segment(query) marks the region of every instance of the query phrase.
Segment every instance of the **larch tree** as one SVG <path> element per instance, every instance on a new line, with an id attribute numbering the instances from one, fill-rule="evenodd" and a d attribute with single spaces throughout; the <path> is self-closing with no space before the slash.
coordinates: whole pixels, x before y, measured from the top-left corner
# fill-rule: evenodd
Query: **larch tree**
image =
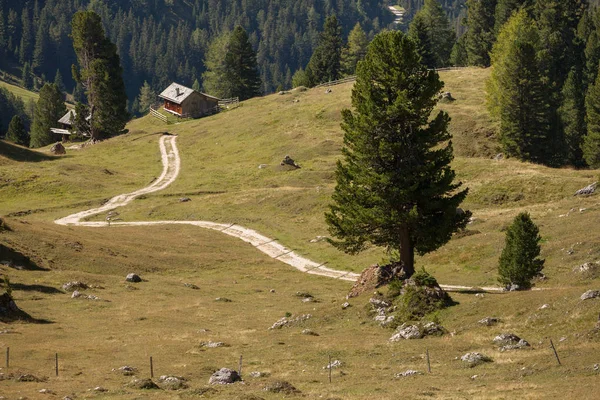
<path id="1" fill-rule="evenodd" d="M 66 112 L 66 107 L 64 103 L 63 95 L 54 83 L 46 83 L 41 89 L 39 93 L 39 98 L 36 105 L 30 136 L 30 147 L 41 147 L 50 144 L 54 141 L 54 136 L 49 129 L 55 127 L 58 121 Z"/>
<path id="2" fill-rule="evenodd" d="M 146 80 L 144 84 L 140 90 L 140 93 L 138 97 L 139 105 L 139 111 L 142 115 L 148 112 L 151 106 L 156 103 L 157 94 L 150 86 Z"/>
<path id="3" fill-rule="evenodd" d="M 323 30 L 319 36 L 318 44 L 313 53 L 307 66 L 306 71 L 311 81 L 311 87 L 325 82 L 337 80 L 341 77 L 341 62 L 342 42 L 341 27 L 336 16 L 333 15 L 326 18 L 324 25 Z"/>
<path id="4" fill-rule="evenodd" d="M 232 90 L 230 83 L 225 78 L 226 73 L 225 68 L 225 58 L 228 52 L 230 37 L 231 33 L 227 32 L 219 36 L 212 40 L 208 48 L 204 62 L 206 70 L 202 75 L 203 90 L 207 93 L 214 96 L 222 98 L 231 97 L 230 94 Z"/>
<path id="5" fill-rule="evenodd" d="M 369 42 L 365 33 L 358 22 L 349 34 L 347 43 L 342 50 L 341 57 L 341 67 L 343 75 L 354 75 L 356 71 L 356 67 L 359 61 L 363 59 L 366 53 Z"/>
<path id="6" fill-rule="evenodd" d="M 455 172 L 449 167 L 454 155 L 448 130 L 449 116 L 441 110 L 434 117 L 430 115 L 438 101 L 438 94 L 444 85 L 435 71 L 428 70 L 422 63 L 414 42 L 400 31 L 388 31 L 377 35 L 369 46 L 365 59 L 358 64 L 356 82 L 352 92 L 352 110 L 342 111 L 344 136 L 343 159 L 337 163 L 336 178 L 337 182 L 330 207 L 325 217 L 333 237 L 330 241 L 334 246 L 350 254 L 357 254 L 372 245 L 386 248 L 392 254 L 398 255 L 408 278 L 414 273 L 414 252 L 422 255 L 437 249 L 451 238 L 452 233 L 466 225 L 471 212 L 457 213 L 457 208 L 467 195 L 467 189 L 460 190 L 461 183 L 455 182 Z"/>
<path id="7" fill-rule="evenodd" d="M 549 125 L 548 106 L 536 56 L 536 51 L 539 41 L 538 33 L 534 24 L 525 11 L 521 10 L 512 17 L 504 26 L 492 51 L 491 57 L 493 69 L 490 79 L 487 83 L 488 105 L 491 115 L 500 121 L 499 131 L 500 141 L 506 155 L 516 157 L 522 160 L 543 163 L 547 157 L 547 146 Z"/>
<path id="8" fill-rule="evenodd" d="M 86 92 L 90 115 L 91 138 L 93 141 L 103 139 L 122 132 L 129 117 L 127 110 L 127 100 L 120 62 L 116 47 L 105 35 L 100 16 L 92 11 L 79 11 L 74 16 L 72 22 L 72 31 L 73 47 L 77 56 L 79 67 L 73 66 L 73 76 L 76 82 L 81 83 Z"/>

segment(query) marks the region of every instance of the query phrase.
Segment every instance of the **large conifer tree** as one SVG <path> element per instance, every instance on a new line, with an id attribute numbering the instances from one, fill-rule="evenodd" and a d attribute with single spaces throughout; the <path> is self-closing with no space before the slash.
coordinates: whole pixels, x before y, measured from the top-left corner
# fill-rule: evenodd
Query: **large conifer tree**
<path id="1" fill-rule="evenodd" d="M 356 70 L 357 63 L 365 57 L 369 41 L 364 31 L 358 22 L 349 35 L 347 45 L 342 49 L 341 58 L 341 68 L 344 75 L 354 75 Z"/>
<path id="2" fill-rule="evenodd" d="M 451 28 L 447 17 L 440 3 L 436 0 L 425 0 L 424 6 L 417 14 L 411 23 L 409 30 L 409 34 L 413 39 L 418 41 L 419 51 L 427 64 L 431 68 L 437 68 L 449 65 L 450 57 L 456 38 L 455 32 Z M 427 62 L 430 57 L 433 58 L 433 63 Z M 427 35 L 427 39 L 423 38 Z"/>
<path id="3" fill-rule="evenodd" d="M 127 112 L 127 100 L 119 57 L 116 51 L 116 46 L 105 36 L 100 16 L 92 11 L 79 11 L 74 15 L 72 23 L 72 31 L 73 45 L 79 64 L 79 69 L 73 66 L 73 76 L 76 82 L 80 82 L 86 91 L 87 99 L 91 115 L 91 140 L 99 140 L 121 132 L 124 128 L 129 116 Z"/>
<path id="4" fill-rule="evenodd" d="M 306 71 L 310 79 L 313 86 L 324 82 L 338 80 L 341 76 L 341 58 L 342 44 L 341 27 L 336 16 L 332 15 L 327 18 L 324 24 L 324 28 L 319 37 L 319 42 L 317 47 L 314 51 L 307 67 Z"/>
<path id="5" fill-rule="evenodd" d="M 246 32 L 241 26 L 237 26 L 232 33 L 229 39 L 229 43 L 227 52 L 224 62 L 225 79 L 229 81 L 231 92 L 228 97 L 239 97 L 240 100 L 245 100 L 261 94 L 261 80 L 258 71 L 256 59 L 256 54 L 253 49 Z"/>
<path id="6" fill-rule="evenodd" d="M 22 119 L 19 115 L 15 115 L 10 122 L 6 136 L 6 139 L 15 143 L 19 145 L 29 147 L 29 135 L 25 129 Z"/>
<path id="7" fill-rule="evenodd" d="M 344 109 L 342 127 L 344 135 L 343 161 L 338 162 L 336 174 L 337 183 L 326 218 L 331 234 L 338 239 L 330 241 L 337 247 L 349 253 L 358 253 L 370 245 L 381 246 L 392 252 L 398 252 L 408 277 L 414 272 L 414 252 L 425 254 L 438 248 L 449 240 L 453 232 L 467 223 L 470 213 L 457 213 L 457 208 L 467 194 L 467 189 L 459 191 L 461 184 L 454 182 L 455 174 L 450 165 L 453 155 L 448 128 L 449 116 L 440 110 L 434 118 L 430 117 L 443 85 L 435 71 L 430 71 L 421 62 L 414 42 L 400 31 L 379 33 L 370 44 L 365 59 L 358 64 L 357 78 L 352 94 L 353 111 Z"/>
<path id="8" fill-rule="evenodd" d="M 468 64 L 471 65 L 489 67 L 491 62 L 489 54 L 492 48 L 495 38 L 495 9 L 497 4 L 497 0 L 467 0 L 467 23 L 468 29 L 465 35 L 465 45 L 467 54 Z"/>
<path id="9" fill-rule="evenodd" d="M 537 30 L 525 11 L 521 10 L 506 23 L 500 33 L 491 55 L 493 68 L 491 77 L 488 83 L 488 106 L 492 115 L 500 121 L 499 135 L 505 154 L 525 160 L 542 163 L 547 159 L 549 122 L 547 101 L 539 70 L 536 51 L 539 41 Z"/>
<path id="10" fill-rule="evenodd" d="M 587 123 L 587 134 L 584 139 L 583 146 L 583 156 L 588 165 L 594 168 L 600 168 L 600 74 L 598 74 L 595 83 L 589 88 L 586 99 Z"/>

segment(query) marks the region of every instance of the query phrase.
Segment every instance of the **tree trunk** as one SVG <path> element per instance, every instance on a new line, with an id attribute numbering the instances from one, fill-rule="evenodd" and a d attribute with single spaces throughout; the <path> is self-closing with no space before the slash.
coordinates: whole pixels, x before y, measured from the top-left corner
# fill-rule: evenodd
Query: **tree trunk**
<path id="1" fill-rule="evenodd" d="M 404 271 L 406 275 L 406 278 L 410 278 L 414 273 L 414 250 L 413 245 L 408 228 L 403 226 L 400 233 L 400 261 L 402 262 Z"/>

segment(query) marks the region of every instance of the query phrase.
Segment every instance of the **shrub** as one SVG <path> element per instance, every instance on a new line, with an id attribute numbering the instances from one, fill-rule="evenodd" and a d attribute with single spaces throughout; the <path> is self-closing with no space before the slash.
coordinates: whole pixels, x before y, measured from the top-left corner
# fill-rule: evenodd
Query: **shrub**
<path id="1" fill-rule="evenodd" d="M 505 246 L 500 257 L 498 270 L 500 283 L 507 285 L 517 285 L 522 288 L 529 288 L 531 285 L 531 280 L 540 273 L 544 265 L 544 260 L 538 258 L 541 249 L 539 243 L 541 239 L 538 228 L 531 219 L 528 213 L 523 212 L 516 216 L 512 223 L 508 228 L 506 232 Z"/>

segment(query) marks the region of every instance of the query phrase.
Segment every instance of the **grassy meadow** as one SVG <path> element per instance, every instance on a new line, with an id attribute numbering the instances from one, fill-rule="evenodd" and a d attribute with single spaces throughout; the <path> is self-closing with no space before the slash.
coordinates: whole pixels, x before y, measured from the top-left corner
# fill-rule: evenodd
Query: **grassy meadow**
<path id="1" fill-rule="evenodd" d="M 334 185 L 333 175 L 341 147 L 340 110 L 350 107 L 351 84 L 335 86 L 330 94 L 321 88 L 248 100 L 236 109 L 203 119 L 166 125 L 147 116 L 129 123 L 130 133 L 83 149 L 67 149 L 67 156 L 51 157 L 47 148 L 34 151 L 0 141 L 0 215 L 11 229 L 0 233 L 0 244 L 29 256 L 38 268 L 18 269 L 0 263 L 0 273 L 10 276 L 17 304 L 39 322 L 0 324 L 0 366 L 6 346 L 11 348 L 11 367 L 0 369 L 0 375 L 27 373 L 48 379 L 44 382 L 0 381 L 0 395 L 9 399 L 61 397 L 126 399 L 143 398 L 170 399 L 360 399 L 435 398 L 546 399 L 573 398 L 593 398 L 598 389 L 598 333 L 593 329 L 598 317 L 598 300 L 578 300 L 586 289 L 600 289 L 598 279 L 573 273 L 574 266 L 600 259 L 600 244 L 596 234 L 600 212 L 598 196 L 573 197 L 574 191 L 599 179 L 598 171 L 548 168 L 509 159 L 493 160 L 498 151 L 492 122 L 485 109 L 484 81 L 490 70 L 472 68 L 440 73 L 456 101 L 438 105 L 451 115 L 456 174 L 470 191 L 463 208 L 473 210 L 473 223 L 441 249 L 417 260 L 443 284 L 495 285 L 497 261 L 504 242 L 504 230 L 519 211 L 529 211 L 540 229 L 548 279 L 536 285 L 545 290 L 483 295 L 452 293 L 455 305 L 432 316 L 450 332 L 443 336 L 390 344 L 391 330 L 376 325 L 366 306 L 371 292 L 349 301 L 352 307 L 341 310 L 351 283 L 304 274 L 261 253 L 248 244 L 228 236 L 190 226 L 82 228 L 53 225 L 54 219 L 101 204 L 112 196 L 147 186 L 161 171 L 158 137 L 164 132 L 175 134 L 183 165 L 178 179 L 164 191 L 144 196 L 118 211 L 123 221 L 200 220 L 235 223 L 252 228 L 329 267 L 358 271 L 387 257 L 382 251 L 374 248 L 356 257 L 342 254 L 324 242 L 310 241 L 328 233 L 323 219 Z M 128 364 L 137 368 L 137 377 L 149 377 L 149 357 L 153 356 L 155 377 L 168 374 L 186 377 L 189 388 L 180 391 L 140 390 L 126 387 L 131 378 L 112 370 Z M 242 354 L 244 384 L 210 387 L 207 379 L 220 367 L 236 368 Z M 531 342 L 531 349 L 501 353 L 491 340 L 501 332 L 512 332 Z M 84 292 L 98 296 L 100 300 L 74 299 L 60 285 L 76 279 L 97 286 Z M 473 350 L 489 355 L 495 362 L 473 368 L 465 368 L 459 357 Z M 296 395 L 267 393 L 262 387 L 275 380 L 287 380 L 303 393 Z M 307 321 L 279 330 L 267 329 L 284 315 L 313 315 Z M 329 383 L 325 367 L 329 355 L 342 362 Z M 291 171 L 278 164 L 288 154 L 303 168 Z M 123 280 L 129 272 L 139 273 L 145 282 L 130 285 Z M 497 326 L 483 327 L 476 321 L 489 316 L 501 319 Z M 425 374 L 400 379 L 393 376 L 411 368 Z M 316 302 L 304 302 L 294 294 L 299 291 L 312 293 Z M 558 367 L 548 341 L 554 340 L 563 365 Z M 201 342 L 225 342 L 225 348 L 203 348 Z M 425 349 L 430 351 L 432 374 L 426 374 Z M 59 352 L 60 376 L 54 374 L 54 353 Z M 313 329 L 319 336 L 302 335 L 302 329 Z M 267 377 L 252 378 L 250 371 L 264 372 Z M 42 388 L 52 390 L 57 396 L 39 394 Z M 99 385 L 109 390 L 103 393 L 90 390 Z"/>

